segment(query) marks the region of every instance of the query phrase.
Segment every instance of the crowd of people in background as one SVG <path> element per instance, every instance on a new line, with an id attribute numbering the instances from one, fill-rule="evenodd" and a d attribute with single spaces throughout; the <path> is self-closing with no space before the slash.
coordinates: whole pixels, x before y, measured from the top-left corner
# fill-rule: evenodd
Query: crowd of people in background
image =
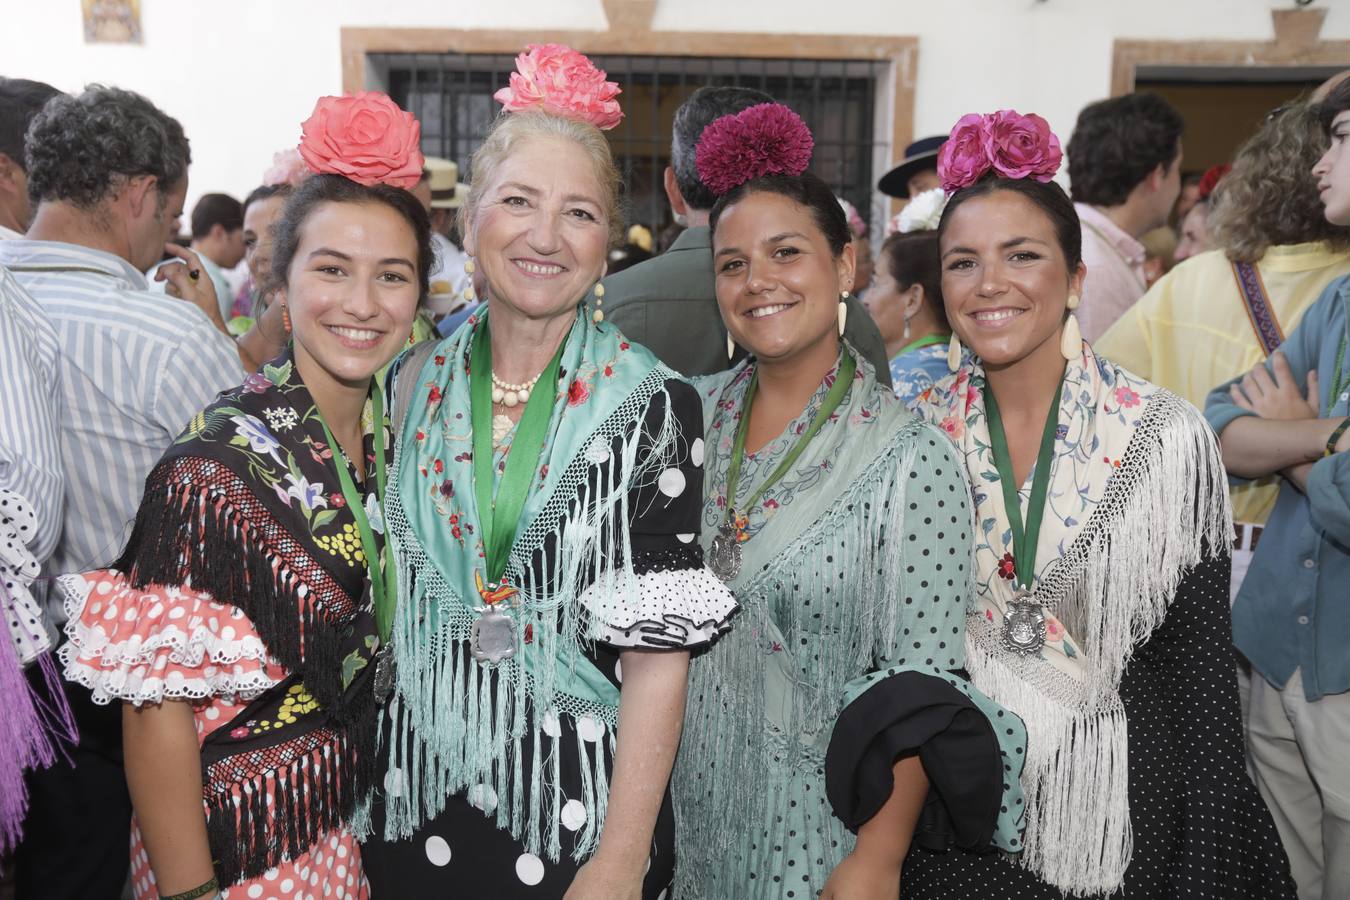
<path id="1" fill-rule="evenodd" d="M 813 134 L 791 109 L 749 87 L 700 86 L 674 112 L 664 186 L 672 224 L 624 222 L 624 186 L 605 134 L 623 118 L 621 90 L 578 52 L 552 43 L 525 49 L 472 160 L 423 156 L 418 121 L 379 91 L 324 98 L 244 200 L 210 191 L 184 210 L 195 148 L 179 123 L 138 93 L 95 84 L 70 95 L 38 82 L 0 77 L 0 586 L 9 641 L 0 651 L 0 882 L 21 898 L 341 897 L 465 895 L 610 900 L 1088 898 L 1350 898 L 1350 614 L 1338 579 L 1350 566 L 1350 77 L 1340 76 L 1271 112 L 1227 163 L 1189 172 L 1183 116 L 1158 94 L 1136 92 L 1087 105 L 1063 143 L 1042 118 L 1008 109 L 964 115 L 948 133 L 913 141 L 876 185 L 896 214 L 878 229 L 810 169 Z"/>

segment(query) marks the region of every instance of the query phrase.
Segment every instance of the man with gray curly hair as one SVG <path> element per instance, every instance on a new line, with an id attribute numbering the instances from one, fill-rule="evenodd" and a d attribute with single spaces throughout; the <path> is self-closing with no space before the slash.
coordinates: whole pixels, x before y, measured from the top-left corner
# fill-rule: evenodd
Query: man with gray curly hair
<path id="1" fill-rule="evenodd" d="M 59 368 L 63 405 L 59 424 L 65 482 L 65 511 L 60 539 L 43 572 L 48 575 L 85 571 L 111 561 L 121 549 L 141 499 L 143 479 L 193 415 L 279 347 L 256 331 L 234 343 L 226 335 L 210 279 L 201 277 L 201 262 L 191 250 L 171 248 L 181 261 L 161 268 L 178 299 L 149 291 L 143 272 L 164 255 L 185 199 L 190 152 L 181 125 L 139 94 L 92 85 L 79 95 L 57 95 L 35 116 L 24 139 L 28 189 L 37 210 L 25 239 L 0 242 L 0 262 L 39 304 L 56 329 L 60 345 Z M 23 842 L 16 855 L 18 896 L 119 897 L 127 872 L 131 808 L 121 767 L 120 708 L 94 706 L 85 691 L 66 689 L 81 733 L 71 761 L 29 776 L 31 803 Z M 50 596 L 46 609 L 52 627 L 65 620 L 60 596 Z"/>

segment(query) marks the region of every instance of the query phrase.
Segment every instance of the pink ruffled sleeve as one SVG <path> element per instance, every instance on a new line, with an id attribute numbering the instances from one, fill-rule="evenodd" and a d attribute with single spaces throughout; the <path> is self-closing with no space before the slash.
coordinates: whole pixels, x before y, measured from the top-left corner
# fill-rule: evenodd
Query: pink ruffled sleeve
<path id="1" fill-rule="evenodd" d="M 120 573 L 103 570 L 59 578 L 69 620 L 64 628 L 69 639 L 59 652 L 67 678 L 90 689 L 94 702 L 102 704 L 118 700 L 140 705 L 169 699 L 200 700 L 219 697 L 237 701 L 251 700 L 286 676 L 286 671 L 271 657 L 249 618 L 236 607 L 214 601 L 211 596 L 186 587 L 154 585 L 144 590 L 132 588 Z"/>

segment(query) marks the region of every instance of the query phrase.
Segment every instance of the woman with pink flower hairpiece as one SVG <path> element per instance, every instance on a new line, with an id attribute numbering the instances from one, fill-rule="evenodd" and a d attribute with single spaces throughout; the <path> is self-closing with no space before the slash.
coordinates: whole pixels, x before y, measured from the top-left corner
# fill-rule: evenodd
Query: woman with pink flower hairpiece
<path id="1" fill-rule="evenodd" d="M 707 432 L 707 476 L 702 521 L 711 566 L 735 593 L 743 611 L 734 629 L 693 664 L 685 732 L 674 780 L 677 826 L 675 896 L 688 900 L 778 900 L 785 897 L 884 900 L 900 892 L 902 862 L 911 843 L 1017 851 L 1021 800 L 1015 777 L 1026 744 L 1019 722 L 970 688 L 961 674 L 971 535 L 967 483 L 950 444 L 938 429 L 915 420 L 846 338 L 843 300 L 857 281 L 846 214 L 821 178 L 807 172 L 813 137 L 798 115 L 778 104 L 764 104 L 712 122 L 695 152 L 701 178 L 719 197 L 710 217 L 717 303 L 730 334 L 751 356 L 731 371 L 699 380 Z"/>
<path id="2" fill-rule="evenodd" d="M 390 478 L 389 530 L 400 576 L 392 637 L 375 676 L 389 698 L 381 755 L 384 768 L 363 856 L 375 896 L 656 900 L 667 895 L 673 869 L 669 775 L 679 738 L 690 649 L 715 641 L 737 606 L 731 593 L 704 565 L 698 539 L 704 445 L 697 395 L 674 373 L 603 320 L 601 286 L 609 249 L 622 232 L 618 177 L 603 130 L 619 122 L 618 88 L 582 55 L 562 45 L 531 45 L 519 57 L 509 86 L 495 95 L 504 108 L 472 161 L 473 181 L 460 221 L 466 249 L 487 286 L 485 304 L 449 338 L 409 352 L 392 374 L 398 450 Z"/>
<path id="3" fill-rule="evenodd" d="M 974 602 L 966 624 L 966 667 L 975 686 L 1023 720 L 1029 737 L 1020 783 L 1026 799 L 1024 843 L 1017 857 L 915 849 L 906 862 L 902 897 L 935 900 L 994 896 L 1019 900 L 1063 898 L 1293 898 L 1294 889 L 1273 822 L 1244 770 L 1228 606 L 1230 519 L 1226 480 L 1214 435 L 1191 405 L 1100 357 L 1081 339 L 1074 314 L 1085 273 L 1075 207 L 1053 179 L 1062 158 L 1059 142 L 1041 117 L 1007 111 L 962 117 L 939 155 L 939 173 L 949 198 L 938 227 L 943 299 L 951 327 L 950 375 L 921 395 L 914 409 L 955 441 L 972 484 L 975 509 Z"/>
<path id="4" fill-rule="evenodd" d="M 131 538 L 111 568 L 63 579 L 70 616 L 62 655 L 68 678 L 91 689 L 95 702 L 122 701 L 125 765 L 135 816 L 131 874 L 136 899 L 214 897 L 363 898 L 369 895 L 353 825 L 375 779 L 377 712 L 373 660 L 390 627 L 393 564 L 384 562 L 385 463 L 394 451 L 375 374 L 402 349 L 427 288 L 433 254 L 426 212 L 410 192 L 422 171 L 418 122 L 381 93 L 321 98 L 304 127 L 299 150 L 311 174 L 288 195 L 273 232 L 271 275 L 290 339 L 283 353 L 196 415 L 150 473 Z"/>

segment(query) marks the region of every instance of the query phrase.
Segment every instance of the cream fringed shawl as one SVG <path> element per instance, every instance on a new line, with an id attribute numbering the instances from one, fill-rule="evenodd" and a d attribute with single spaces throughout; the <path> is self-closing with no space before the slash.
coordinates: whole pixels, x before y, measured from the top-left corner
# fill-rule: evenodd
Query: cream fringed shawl
<path id="1" fill-rule="evenodd" d="M 963 453 L 974 491 L 976 526 L 975 574 L 978 606 L 967 627 L 967 665 L 975 686 L 1022 717 L 1029 732 L 1028 758 L 1021 778 L 1029 806 L 1022 864 L 1073 896 L 1108 892 L 1121 886 L 1132 852 L 1128 794 L 1128 730 L 1119 690 L 1121 677 L 1133 651 L 1162 623 L 1184 574 L 1206 556 L 1221 552 L 1231 537 L 1231 517 L 1225 473 L 1215 438 L 1198 412 L 1183 400 L 1102 359 L 1084 343 L 1083 355 L 1067 365 L 1047 505 L 1037 550 L 1034 594 L 1047 607 L 1048 641 L 1041 653 L 1025 657 L 1005 649 L 1001 637 L 1003 613 L 1013 594 L 1010 529 L 990 444 L 983 398 L 984 374 L 976 359 L 922 395 L 914 411 L 948 432 Z M 1031 479 L 1019 493 L 1025 510 Z"/>

